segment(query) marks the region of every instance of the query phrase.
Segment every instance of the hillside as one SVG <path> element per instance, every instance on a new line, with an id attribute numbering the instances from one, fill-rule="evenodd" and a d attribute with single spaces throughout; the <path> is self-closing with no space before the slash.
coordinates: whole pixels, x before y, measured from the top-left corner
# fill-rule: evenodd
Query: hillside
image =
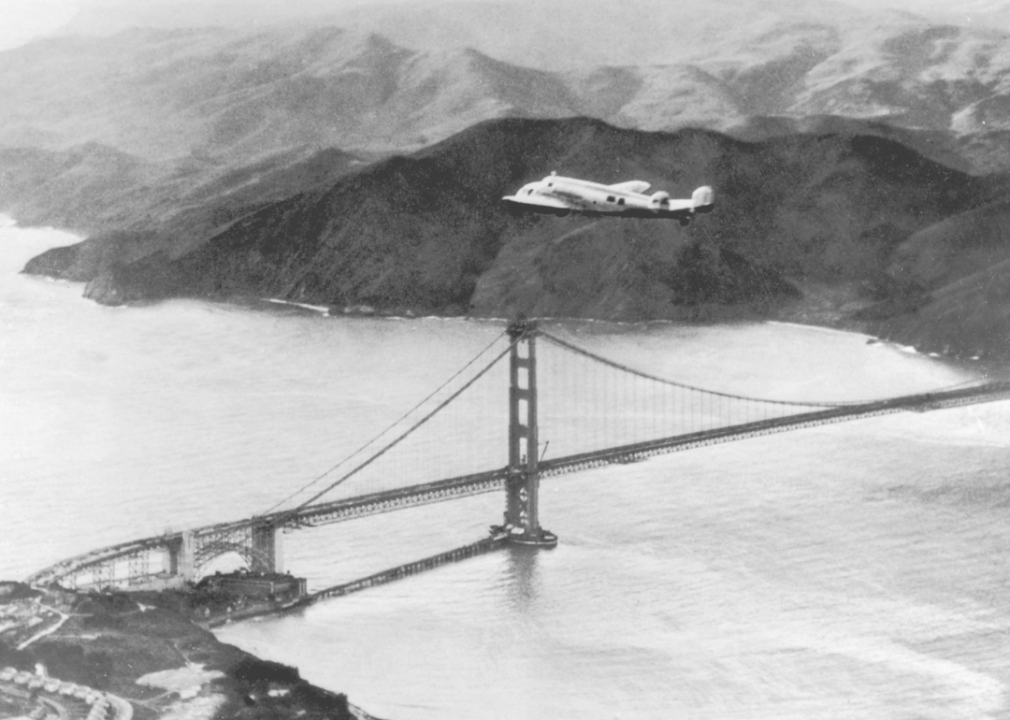
<path id="1" fill-rule="evenodd" d="M 890 301 L 868 309 L 860 316 L 871 321 L 869 327 L 885 337 L 926 350 L 945 353 L 955 351 L 968 356 L 997 355 L 1010 358 L 1010 241 L 1006 229 L 1010 220 L 1010 200 L 1003 200 L 954 216 L 914 234 L 896 249 L 888 272 L 900 290 Z"/>
<path id="2" fill-rule="evenodd" d="M 295 148 L 339 147 L 357 153 L 412 151 L 448 137 L 482 120 L 507 117 L 555 118 L 589 116 L 629 129 L 673 131 L 685 127 L 754 133 L 754 119 L 835 116 L 874 121 L 929 135 L 929 145 L 977 173 L 1010 169 L 1008 104 L 1010 56 L 1007 33 L 978 24 L 936 25 L 914 15 L 827 2 L 720 0 L 703 12 L 687 1 L 631 0 L 616 14 L 609 3 L 560 0 L 549 4 L 502 0 L 485 2 L 363 5 L 287 26 L 128 29 L 108 37 L 70 36 L 46 39 L 0 54 L 0 146 L 63 150 L 93 141 L 152 162 L 175 161 L 183 157 L 243 164 Z M 146 9 L 122 10 L 163 26 L 201 17 L 198 6 L 152 5 Z M 217 3 L 225 18 L 239 7 Z"/>
<path id="3" fill-rule="evenodd" d="M 665 318 L 696 320 L 773 317 L 840 324 L 892 315 L 924 285 L 922 278 L 905 278 L 897 268 L 927 261 L 931 229 L 962 218 L 989 217 L 1006 197 L 1006 177 L 974 177 L 938 164 L 893 141 L 869 135 L 802 134 L 749 143 L 700 129 L 661 134 L 625 130 L 587 119 L 540 121 L 514 119 L 486 122 L 413 155 L 392 157 L 324 180 L 278 202 L 263 203 L 198 244 L 168 223 L 157 227 L 156 237 L 98 236 L 72 248 L 49 252 L 30 263 L 28 270 L 91 280 L 87 294 L 103 302 L 132 302 L 184 295 L 217 298 L 271 297 L 358 310 L 368 306 L 380 312 L 588 317 L 633 320 Z M 502 205 L 500 196 L 552 171 L 611 182 L 637 177 L 682 197 L 706 182 L 718 190 L 717 210 L 686 227 L 659 221 L 511 215 Z M 979 264 L 1005 251 L 1000 236 L 992 233 Z M 937 278 L 940 288 L 958 278 Z"/>
<path id="4" fill-rule="evenodd" d="M 149 162 L 93 142 L 61 152 L 30 149 L 0 149 L 0 198 L 6 211 L 26 225 L 53 225 L 96 236 L 73 251 L 74 265 L 60 267 L 60 274 L 73 280 L 88 280 L 110 263 L 125 264 L 151 251 L 170 245 L 175 253 L 200 244 L 238 218 L 273 202 L 327 183 L 365 164 L 360 157 L 334 149 L 319 151 L 301 148 L 267 157 L 247 165 L 233 166 L 188 158 L 175 162 Z"/>
<path id="5" fill-rule="evenodd" d="M 687 1 L 631 0 L 619 9 L 598 0 L 345 3 L 297 0 L 283 6 L 264 2 L 134 3 L 94 0 L 76 23 L 87 35 L 49 38 L 0 55 L 0 208 L 27 224 L 48 223 L 91 234 L 82 245 L 47 253 L 29 270 L 87 281 L 89 296 L 111 304 L 185 295 L 225 298 L 273 296 L 359 310 L 505 315 L 521 310 L 535 314 L 628 319 L 778 317 L 825 323 L 855 323 L 929 349 L 1010 354 L 1000 338 L 1004 211 L 1010 160 L 1010 36 L 993 20 L 1007 14 L 996 0 L 952 7 L 930 2 L 931 19 L 866 2 L 718 0 L 702 9 Z M 552 170 L 612 182 L 637 176 L 680 195 L 703 183 L 716 186 L 719 210 L 685 230 L 659 222 L 511 217 L 499 204 L 501 195 Z"/>
<path id="6" fill-rule="evenodd" d="M 0 706 L 5 718 L 135 718 L 139 719 L 228 717 L 233 719 L 370 720 L 370 716 L 346 701 L 348 697 L 315 687 L 300 677 L 297 669 L 260 659 L 217 640 L 211 632 L 192 621 L 179 600 L 180 593 L 77 592 L 54 587 L 39 591 L 17 582 L 0 581 L 0 604 L 6 619 L 0 631 L 0 668 L 11 668 L 34 677 L 43 666 L 47 677 L 78 690 L 78 695 L 32 687 L 30 692 L 18 691 L 24 682 L 4 682 L 0 692 Z M 111 693 L 111 708 L 83 700 L 87 693 Z"/>

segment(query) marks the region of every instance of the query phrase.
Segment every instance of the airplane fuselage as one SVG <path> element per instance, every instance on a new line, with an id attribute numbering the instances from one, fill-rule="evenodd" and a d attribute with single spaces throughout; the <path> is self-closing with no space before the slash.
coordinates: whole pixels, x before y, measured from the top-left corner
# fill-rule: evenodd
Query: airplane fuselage
<path id="1" fill-rule="evenodd" d="M 524 185 L 516 194 L 502 198 L 511 206 L 525 211 L 564 215 L 570 213 L 648 218 L 673 218 L 687 221 L 697 212 L 709 212 L 714 204 L 711 188 L 706 187 L 698 188 L 690 199 L 671 199 L 667 193 L 660 191 L 647 196 L 644 192 L 650 185 L 642 180 L 609 185 L 553 174 L 540 181 Z"/>

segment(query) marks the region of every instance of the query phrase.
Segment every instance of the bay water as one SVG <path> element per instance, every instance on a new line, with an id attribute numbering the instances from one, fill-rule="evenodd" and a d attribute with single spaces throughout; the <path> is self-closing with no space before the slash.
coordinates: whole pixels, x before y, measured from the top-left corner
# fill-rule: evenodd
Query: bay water
<path id="1" fill-rule="evenodd" d="M 308 680 L 339 692 L 372 714 L 391 720 L 497 718 L 1004 718 L 1010 681 L 1010 403 L 999 402 L 929 413 L 905 413 L 757 438 L 543 480 L 541 522 L 561 538 L 554 551 L 500 551 L 309 608 L 293 616 L 237 623 L 218 630 L 219 637 L 263 657 L 297 666 Z M 30 256 L 78 238 L 49 229 L 22 228 L 0 218 L 0 577 L 18 579 L 54 561 L 106 544 L 258 513 L 323 472 L 395 419 L 503 332 L 499 321 L 346 318 L 276 304 L 230 305 L 184 300 L 113 309 L 82 299 L 81 285 L 18 274 Z M 549 329 L 618 362 L 698 385 L 765 397 L 863 399 L 943 387 L 979 377 L 977 372 L 848 333 L 771 323 L 713 327 L 557 323 Z M 285 565 L 319 588 L 479 539 L 502 515 L 504 498 L 491 494 L 284 535 Z"/>

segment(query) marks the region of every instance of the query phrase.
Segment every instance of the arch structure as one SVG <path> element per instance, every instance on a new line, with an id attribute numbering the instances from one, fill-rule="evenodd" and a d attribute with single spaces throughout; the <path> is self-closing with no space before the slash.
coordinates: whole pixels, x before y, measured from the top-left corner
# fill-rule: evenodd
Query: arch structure
<path id="1" fill-rule="evenodd" d="M 199 579 L 208 565 L 218 558 L 230 553 L 235 553 L 241 557 L 251 572 L 276 572 L 280 570 L 277 554 L 276 537 L 272 530 L 268 531 L 256 526 L 243 526 L 221 535 L 212 535 L 199 537 L 193 555 L 193 580 Z"/>
<path id="2" fill-rule="evenodd" d="M 60 562 L 31 575 L 25 582 L 35 586 L 57 585 L 77 589 L 165 589 L 182 586 L 197 581 L 206 567 L 216 559 L 228 553 L 237 553 L 252 572 L 279 572 L 281 568 L 278 532 L 273 525 L 254 520 L 215 526 L 139 540 L 99 549 Z"/>
<path id="3" fill-rule="evenodd" d="M 506 502 L 503 526 L 492 526 L 509 543 L 551 548 L 558 538 L 539 525 L 539 479 L 613 463 L 635 462 L 655 455 L 817 425 L 905 411 L 922 412 L 1010 398 L 1010 381 L 998 381 L 860 403 L 841 404 L 745 422 L 609 447 L 543 460 L 539 455 L 538 429 L 537 338 L 542 336 L 556 344 L 569 345 L 538 329 L 536 323 L 520 319 L 509 325 L 509 459 L 506 467 L 353 497 L 306 505 L 290 510 L 117 544 L 63 560 L 31 575 L 25 582 L 36 586 L 59 585 L 72 588 L 166 589 L 195 582 L 212 561 L 228 553 L 237 553 L 253 572 L 282 572 L 280 532 L 342 521 L 504 489 Z M 747 403 L 755 399 L 738 398 Z"/>

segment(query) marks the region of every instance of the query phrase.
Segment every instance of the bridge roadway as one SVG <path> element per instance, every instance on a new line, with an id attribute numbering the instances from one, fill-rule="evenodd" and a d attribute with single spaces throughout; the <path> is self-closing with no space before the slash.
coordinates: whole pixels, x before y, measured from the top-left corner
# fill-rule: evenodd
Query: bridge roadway
<path id="1" fill-rule="evenodd" d="M 540 477 L 548 477 L 610 464 L 636 462 L 652 456 L 803 428 L 907 411 L 923 412 L 1010 398 L 1010 381 L 998 381 L 959 389 L 911 395 L 860 404 L 846 405 L 616 447 L 542 461 L 539 465 Z M 205 526 L 190 531 L 195 538 L 223 537 L 233 532 L 255 526 L 272 525 L 290 530 L 332 523 L 504 489 L 508 468 L 500 469 L 306 506 L 295 511 L 281 511 L 240 520 Z M 31 584 L 43 584 L 88 567 L 131 556 L 148 549 L 163 548 L 181 542 L 183 533 L 175 532 L 114 545 L 61 561 L 34 574 L 26 580 Z"/>
<path id="2" fill-rule="evenodd" d="M 842 406 L 627 445 L 542 461 L 538 466 L 541 477 L 559 475 L 608 464 L 634 462 L 651 456 L 803 428 L 907 411 L 921 412 L 1010 398 L 1010 380 L 956 390 L 919 394 L 861 404 Z M 314 526 L 503 489 L 508 474 L 507 467 L 496 470 L 307 506 L 288 518 L 281 512 L 210 528 L 228 529 L 251 523 L 280 522 L 289 527 Z"/>

